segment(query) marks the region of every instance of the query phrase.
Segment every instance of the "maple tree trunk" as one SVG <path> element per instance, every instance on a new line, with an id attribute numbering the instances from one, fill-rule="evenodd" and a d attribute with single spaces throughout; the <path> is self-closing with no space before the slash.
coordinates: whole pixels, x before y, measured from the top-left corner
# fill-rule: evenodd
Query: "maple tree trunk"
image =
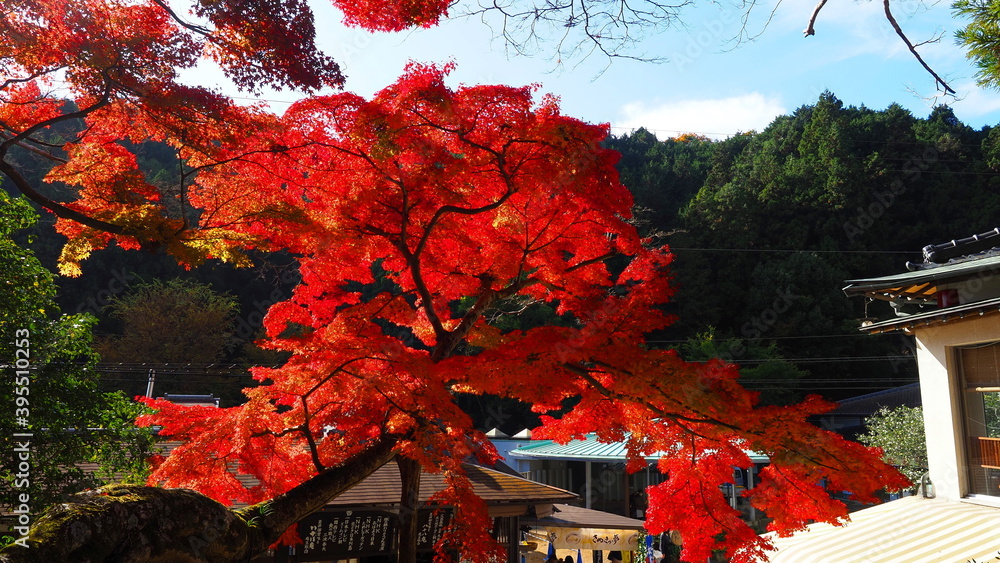
<path id="1" fill-rule="evenodd" d="M 392 458 L 395 441 L 384 439 L 342 465 L 330 468 L 274 499 L 241 510 L 232 510 L 201 494 L 185 489 L 167 489 L 135 485 L 114 485 L 78 494 L 69 502 L 54 506 L 36 522 L 26 540 L 9 546 L 0 553 L 0 563 L 51 563 L 57 561 L 84 563 L 115 561 L 119 563 L 233 563 L 244 562 L 265 551 L 291 525 L 320 508 L 333 497 L 358 483 Z"/>
<path id="2" fill-rule="evenodd" d="M 397 563 L 415 563 L 417 551 L 419 500 L 419 493 L 421 470 L 420 462 L 397 455 L 396 460 L 400 474 L 401 490 L 398 537 L 398 556 Z"/>

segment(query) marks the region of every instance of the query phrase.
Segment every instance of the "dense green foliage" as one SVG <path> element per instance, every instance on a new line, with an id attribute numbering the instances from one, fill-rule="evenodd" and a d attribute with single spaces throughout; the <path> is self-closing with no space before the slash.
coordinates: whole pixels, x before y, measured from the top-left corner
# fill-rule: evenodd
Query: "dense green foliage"
<path id="1" fill-rule="evenodd" d="M 936 107 L 927 118 L 918 118 L 895 104 L 883 110 L 847 106 L 827 92 L 815 103 L 778 118 L 764 130 L 714 142 L 693 137 L 658 141 L 644 129 L 609 141 L 609 146 L 623 152 L 620 168 L 625 184 L 632 187 L 642 219 L 649 219 L 648 232 L 660 231 L 677 256 L 673 268 L 678 292 L 673 304 L 679 320 L 669 331 L 654 338 L 658 345 L 676 346 L 713 327 L 716 340 L 738 339 L 761 346 L 743 346 L 730 359 L 750 367 L 767 358 L 757 355 L 757 349 L 771 349 L 809 373 L 797 386 L 800 391 L 817 391 L 836 399 L 913 381 L 917 373 L 906 337 L 895 335 L 874 337 L 858 334 L 859 318 L 888 315 L 888 311 L 847 299 L 840 290 L 846 280 L 904 272 L 906 261 L 920 261 L 923 246 L 994 229 L 1000 202 L 1000 133 L 988 127 L 977 131 L 962 124 L 947 107 Z M 774 388 L 787 388 L 777 377 L 768 383 Z"/>
<path id="2" fill-rule="evenodd" d="M 959 30 L 956 35 L 959 43 L 966 49 L 966 56 L 978 67 L 977 82 L 981 85 L 995 88 L 1000 86 L 1000 3 L 995 0 L 958 0 L 952 4 L 956 15 L 969 20 L 965 27 Z"/>
<path id="3" fill-rule="evenodd" d="M 6 514 L 23 505 L 36 515 L 40 509 L 71 494 L 110 480 L 126 481 L 142 479 L 147 471 L 145 461 L 151 451 L 150 431 L 134 427 L 133 421 L 143 408 L 119 393 L 103 393 L 99 388 L 99 377 L 94 368 L 97 358 L 90 348 L 93 317 L 85 314 L 61 315 L 54 301 L 56 290 L 53 277 L 28 250 L 11 240 L 14 233 L 32 226 L 37 215 L 24 200 L 13 199 L 0 190 L 0 321 L 0 356 L 3 360 L 5 374 L 0 380 L 0 396 L 6 399 L 0 410 L 0 444 L 5 454 L 0 472 L 0 509 Z"/>
<path id="4" fill-rule="evenodd" d="M 717 358 L 742 363 L 740 374 L 743 385 L 749 389 L 760 393 L 760 401 L 767 404 L 790 404 L 799 399 L 799 394 L 795 391 L 799 386 L 799 381 L 807 373 L 781 357 L 774 343 L 750 338 L 733 338 L 721 339 L 716 336 L 713 328 L 707 332 L 699 334 L 680 346 L 679 351 L 684 358 L 690 361 L 706 361 Z"/>
<path id="5" fill-rule="evenodd" d="M 898 467 L 902 473 L 914 483 L 918 484 L 922 475 L 927 472 L 928 465 L 922 409 L 918 407 L 898 407 L 894 409 L 883 408 L 866 420 L 868 433 L 859 436 L 859 441 L 866 445 L 882 448 L 883 458 L 886 462 Z"/>
<path id="6" fill-rule="evenodd" d="M 120 296 L 113 297 L 107 307 L 112 317 L 122 324 L 122 333 L 102 339 L 97 347 L 104 361 L 119 362 L 142 362 L 155 364 L 172 363 L 212 363 L 224 358 L 229 341 L 233 336 L 234 322 L 238 308 L 235 299 L 228 295 L 214 292 L 210 286 L 184 279 L 174 279 L 166 281 L 157 280 L 135 286 Z"/>
<path id="7" fill-rule="evenodd" d="M 859 318 L 890 314 L 882 305 L 850 301 L 839 290 L 845 280 L 899 273 L 907 260 L 919 261 L 922 246 L 993 229 L 1000 206 L 1000 129 L 973 130 L 959 122 L 948 107 L 938 107 L 923 119 L 896 105 L 880 110 L 847 106 L 828 92 L 814 103 L 779 118 L 764 130 L 715 141 L 691 135 L 661 140 L 645 129 L 609 139 L 607 145 L 623 153 L 618 170 L 636 198 L 636 219 L 642 231 L 671 246 L 677 258 L 672 268 L 678 292 L 670 306 L 679 320 L 670 330 L 650 336 L 652 346 L 681 347 L 691 359 L 704 359 L 707 347 L 740 365 L 767 402 L 785 402 L 812 390 L 837 399 L 913 381 L 917 375 L 908 338 L 897 335 L 872 337 L 858 333 Z M 253 340 L 267 306 L 286 297 L 298 275 L 281 265 L 289 259 L 269 255 L 257 270 L 235 270 L 210 263 L 187 273 L 163 255 L 109 250 L 89 258 L 82 278 L 60 280 L 59 304 L 66 310 L 92 313 L 102 318 L 99 333 L 122 333 L 106 306 L 146 282 L 184 277 L 233 295 L 240 306 L 232 332 L 235 341 L 220 358 L 223 362 L 253 363 L 262 361 L 247 343 Z M 527 303 L 507 305 L 493 314 L 505 316 L 512 330 L 550 321 L 553 311 Z M 479 409 L 483 424 L 515 431 L 532 421 L 515 407 L 490 404 Z M 152 143 L 142 151 L 147 178 L 169 178 L 179 164 Z M 211 392 L 241 374 L 237 368 L 226 377 L 179 376 L 193 385 L 186 392 Z M 45 264 L 52 268 L 59 241 L 46 224 L 34 231 Z M 148 369 L 139 367 L 115 377 L 131 381 L 130 393 L 142 393 Z"/>

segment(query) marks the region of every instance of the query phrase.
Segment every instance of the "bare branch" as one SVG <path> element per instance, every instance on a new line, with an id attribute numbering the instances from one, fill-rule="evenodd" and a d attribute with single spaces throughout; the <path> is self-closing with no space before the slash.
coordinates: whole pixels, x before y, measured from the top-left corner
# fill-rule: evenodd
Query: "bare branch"
<path id="1" fill-rule="evenodd" d="M 551 43 L 555 48 L 550 58 L 560 67 L 568 59 L 578 58 L 585 59 L 598 52 L 609 60 L 620 58 L 649 62 L 664 62 L 664 57 L 652 56 L 632 51 L 642 42 L 646 31 L 667 28 L 680 22 L 679 15 L 681 9 L 693 3 L 689 0 L 681 0 L 675 3 L 657 0 L 558 0 L 518 3 L 495 0 L 481 0 L 478 6 L 467 10 L 464 16 L 476 16 L 485 24 L 497 30 L 496 34 L 515 55 L 531 55 L 540 51 L 543 43 Z M 491 18 L 499 20 L 495 26 L 490 23 Z"/>
<path id="2" fill-rule="evenodd" d="M 938 75 L 924 60 L 902 30 L 892 14 L 890 8 L 890 0 L 883 0 L 884 12 L 887 19 L 897 34 L 922 66 L 933 76 L 937 84 L 948 94 L 956 94 L 955 90 L 950 87 L 947 82 Z"/>
<path id="3" fill-rule="evenodd" d="M 917 47 L 936 42 L 940 40 L 942 36 L 940 32 L 930 39 L 914 44 L 910 40 L 900 26 L 891 11 L 890 6 L 890 0 L 883 0 L 884 13 L 886 18 L 898 36 L 903 42 L 911 53 L 924 68 L 934 79 L 936 84 L 948 94 L 953 95 L 956 93 L 954 89 L 930 67 L 918 52 Z M 806 29 L 804 31 L 805 36 L 810 36 L 815 35 L 815 24 L 820 12 L 826 4 L 828 0 L 819 0 L 812 13 L 808 21 Z"/>

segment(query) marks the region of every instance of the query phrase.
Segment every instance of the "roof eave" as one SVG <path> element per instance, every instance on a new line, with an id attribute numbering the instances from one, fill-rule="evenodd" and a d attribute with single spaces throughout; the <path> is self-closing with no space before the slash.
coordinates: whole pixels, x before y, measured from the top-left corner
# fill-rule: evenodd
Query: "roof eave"
<path id="1" fill-rule="evenodd" d="M 873 334 L 877 334 L 902 330 L 909 332 L 917 328 L 945 323 L 957 320 L 962 320 L 968 317 L 991 315 L 1000 312 L 1000 297 L 987 300 L 935 310 L 929 312 L 903 316 L 884 321 L 860 326 L 861 331 Z"/>
<path id="2" fill-rule="evenodd" d="M 983 272 L 989 272 L 993 275 L 1000 274 L 1000 256 L 990 256 L 990 257 L 939 266 L 931 268 L 876 278 L 846 280 L 847 286 L 842 289 L 848 296 L 867 295 L 877 298 L 887 290 L 903 290 L 931 282 L 942 283 L 966 279 L 971 276 L 982 275 Z"/>

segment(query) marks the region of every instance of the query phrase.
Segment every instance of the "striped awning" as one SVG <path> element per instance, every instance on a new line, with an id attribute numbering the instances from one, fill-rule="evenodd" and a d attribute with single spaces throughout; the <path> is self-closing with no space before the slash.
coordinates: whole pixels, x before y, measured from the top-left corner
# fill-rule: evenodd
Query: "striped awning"
<path id="1" fill-rule="evenodd" d="M 979 563 L 1000 561 L 1000 509 L 971 503 L 912 497 L 907 497 L 851 513 L 851 522 L 841 527 L 824 524 L 812 524 L 807 530 L 786 538 L 772 538 L 778 550 L 770 555 L 770 563 L 818 563 L 825 562 L 854 563 Z"/>

